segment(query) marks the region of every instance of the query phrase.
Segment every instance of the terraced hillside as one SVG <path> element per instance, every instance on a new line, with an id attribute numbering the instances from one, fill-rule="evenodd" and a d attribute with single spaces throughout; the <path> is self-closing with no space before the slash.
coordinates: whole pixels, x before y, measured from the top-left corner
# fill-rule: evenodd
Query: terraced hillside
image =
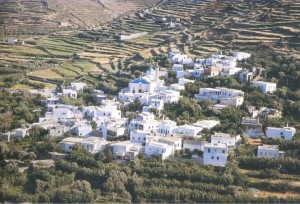
<path id="1" fill-rule="evenodd" d="M 53 34 L 46 36 L 37 35 L 29 38 L 23 37 L 25 45 L 12 45 L 4 44 L 0 45 L 1 74 L 9 73 L 11 77 L 28 74 L 33 80 L 43 81 L 47 79 L 62 81 L 76 78 L 85 79 L 97 84 L 96 80 L 91 79 L 90 73 L 109 72 L 116 72 L 122 69 L 129 68 L 134 65 L 143 65 L 146 61 L 150 62 L 155 57 L 162 58 L 171 50 L 177 46 L 186 53 L 194 57 L 201 57 L 213 52 L 232 50 L 244 50 L 258 56 L 268 57 L 268 53 L 263 51 L 263 45 L 279 55 L 299 60 L 300 26 L 300 2 L 294 2 L 238 3 L 231 3 L 206 0 L 171 0 L 163 1 L 157 4 L 148 5 L 148 10 L 139 9 L 140 5 L 153 4 L 157 1 L 120 1 L 103 0 L 99 1 L 91 1 L 90 4 L 97 3 L 97 7 L 108 12 L 121 13 L 122 2 L 129 6 L 124 11 L 135 9 L 135 11 L 126 13 L 122 17 L 98 27 L 91 29 L 64 31 L 57 31 Z M 147 31 L 147 36 L 129 40 L 120 41 L 118 36 L 133 34 Z M 167 29 L 166 23 L 178 21 L 182 27 L 174 29 Z M 92 22 L 99 21 L 98 14 L 90 13 L 95 17 L 90 19 L 89 26 Z M 59 2 L 48 1 L 48 8 L 55 10 L 53 6 Z M 78 27 L 82 26 L 78 19 L 69 22 L 78 22 Z M 71 7 L 66 10 L 66 14 Z M 80 13 L 79 9 L 75 10 Z"/>
<path id="2" fill-rule="evenodd" d="M 83 0 L 85 1 L 77 0 L 0 0 L 0 37 L 7 36 L 7 37 L 11 36 L 31 34 L 45 34 L 59 30 L 75 29 L 82 28 L 92 28 L 108 21 L 110 21 L 124 13 L 157 2 L 157 0 L 144 1 L 140 0 L 121 1 L 117 0 Z"/>
<path id="3" fill-rule="evenodd" d="M 145 58 L 155 57 L 160 54 L 164 54 L 176 44 L 184 45 L 184 51 L 189 54 L 196 57 L 200 56 L 204 56 L 212 52 L 229 49 L 237 49 L 239 50 L 254 47 L 263 43 L 273 46 L 275 51 L 284 55 L 298 55 L 300 46 L 299 29 L 300 18 L 296 11 L 300 12 L 299 3 L 268 3 L 234 4 L 206 1 L 180 1 L 170 0 L 153 8 L 153 10 L 150 14 L 144 15 L 142 11 L 137 12 L 133 15 L 127 16 L 109 25 L 89 34 L 104 40 L 92 49 L 88 49 L 80 53 L 82 57 L 99 62 L 106 68 L 109 63 L 133 56 L 138 53 Z M 165 17 L 179 18 L 183 26 L 180 30 L 165 30 L 165 23 L 157 22 L 156 19 L 166 18 Z M 130 34 L 135 32 L 148 32 L 148 35 L 137 39 L 119 42 L 111 37 L 121 34 Z"/>

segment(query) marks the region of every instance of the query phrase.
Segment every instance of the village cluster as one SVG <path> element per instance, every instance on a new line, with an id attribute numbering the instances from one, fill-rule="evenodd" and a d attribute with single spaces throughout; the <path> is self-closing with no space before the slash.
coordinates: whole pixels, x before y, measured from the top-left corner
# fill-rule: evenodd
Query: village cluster
<path id="1" fill-rule="evenodd" d="M 203 129 L 212 129 L 221 123 L 215 120 L 202 120 L 193 124 L 177 125 L 176 122 L 163 118 L 158 120 L 150 110 L 155 109 L 162 117 L 162 111 L 166 103 L 177 103 L 180 98 L 180 91 L 185 89 L 185 83 L 193 83 L 194 80 L 184 78 L 187 75 L 197 78 L 221 76 L 237 76 L 241 82 L 249 82 L 256 86 L 265 94 L 273 93 L 276 89 L 276 83 L 259 81 L 262 71 L 255 69 L 251 71 L 237 67 L 238 61 L 249 58 L 250 54 L 242 52 L 235 52 L 230 56 L 219 54 L 212 54 L 209 58 L 193 60 L 183 53 L 169 53 L 169 60 L 173 65 L 171 69 L 176 72 L 178 82 L 170 85 L 166 85 L 164 79 L 167 75 L 167 69 L 160 69 L 157 65 L 155 69 L 150 67 L 143 75 L 131 81 L 127 88 L 122 89 L 116 98 L 110 99 L 100 90 L 94 90 L 96 95 L 95 100 L 101 105 L 95 106 L 76 107 L 60 103 L 60 96 L 66 96 L 77 99 L 77 94 L 87 86 L 85 83 L 73 83 L 59 94 L 54 90 L 32 90 L 31 93 L 38 93 L 47 97 L 45 102 L 48 112 L 36 123 L 24 128 L 20 128 L 4 135 L 8 140 L 17 137 L 24 137 L 28 134 L 28 130 L 34 125 L 40 126 L 49 131 L 49 135 L 54 137 L 63 135 L 69 131 L 77 137 L 70 137 L 63 139 L 60 143 L 63 150 L 67 153 L 71 151 L 74 144 L 81 144 L 91 153 L 102 151 L 105 147 L 110 146 L 114 157 L 121 159 L 131 159 L 144 152 L 147 156 L 160 155 L 164 160 L 174 154 L 176 150 L 186 149 L 203 151 L 203 158 L 195 155 L 191 158 L 206 165 L 225 166 L 227 162 L 228 150 L 236 148 L 241 142 L 241 136 L 222 133 L 213 134 L 209 142 L 200 139 Z M 281 112 L 267 107 L 262 107 L 258 110 L 253 107 L 247 107 L 252 117 L 242 119 L 243 135 L 250 137 L 261 137 L 265 134 L 267 138 L 273 137 L 291 140 L 296 131 L 294 127 L 284 127 L 280 128 L 268 127 L 266 133 L 262 132 L 262 125 L 259 120 L 259 115 L 263 114 L 269 117 L 281 117 Z M 229 106 L 237 108 L 244 103 L 244 91 L 223 87 L 216 87 L 214 88 L 200 88 L 199 93 L 194 96 L 197 100 L 210 100 L 214 104 L 209 108 L 219 110 Z M 130 119 L 122 116 L 120 107 L 128 105 L 138 99 L 143 106 L 142 111 L 136 118 Z M 279 150 L 277 145 L 264 145 L 258 147 L 257 156 L 277 158 L 284 157 L 285 153 Z M 109 137 L 117 137 L 129 134 L 131 140 L 125 141 L 107 141 Z"/>

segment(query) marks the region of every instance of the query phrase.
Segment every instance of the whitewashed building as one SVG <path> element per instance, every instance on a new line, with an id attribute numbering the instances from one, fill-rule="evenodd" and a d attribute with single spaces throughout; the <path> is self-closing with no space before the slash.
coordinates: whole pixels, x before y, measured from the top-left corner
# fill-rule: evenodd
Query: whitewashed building
<path id="1" fill-rule="evenodd" d="M 285 152 L 283 151 L 279 151 L 279 146 L 277 145 L 269 145 L 263 144 L 262 146 L 258 146 L 258 150 L 257 155 L 259 157 L 276 158 L 283 158 L 285 156 Z"/>
<path id="2" fill-rule="evenodd" d="M 61 136 L 68 132 L 70 129 L 71 128 L 62 124 L 58 124 L 60 125 L 55 125 L 49 129 L 49 136 L 56 137 Z"/>
<path id="3" fill-rule="evenodd" d="M 61 107 L 62 108 L 54 108 L 52 112 L 48 112 L 45 114 L 45 118 L 48 120 L 59 121 L 67 121 L 67 120 L 75 117 L 75 115 L 73 111 L 69 108 L 65 108 Z"/>
<path id="4" fill-rule="evenodd" d="M 245 70 L 240 73 L 239 74 L 239 81 L 243 83 L 244 82 L 251 82 L 253 79 L 254 75 L 252 71 Z"/>
<path id="5" fill-rule="evenodd" d="M 152 109 L 158 109 L 156 110 L 160 113 L 163 109 L 164 108 L 164 104 L 163 100 L 157 99 L 152 99 L 151 102 L 152 103 L 148 106 L 144 105 L 142 111 L 143 112 L 148 112 Z"/>
<path id="6" fill-rule="evenodd" d="M 130 134 L 130 140 L 131 142 L 135 142 L 145 144 L 147 143 L 149 138 L 150 138 L 150 133 L 149 131 L 135 130 L 136 131 L 131 131 Z"/>
<path id="7" fill-rule="evenodd" d="M 79 144 L 85 139 L 81 138 L 68 137 L 68 138 L 63 139 L 59 144 L 63 151 L 66 152 L 71 152 L 72 148 L 75 144 Z"/>
<path id="8" fill-rule="evenodd" d="M 243 103 L 244 99 L 244 92 L 239 90 L 226 88 L 222 87 L 217 87 L 215 88 L 200 88 L 199 90 L 199 94 L 195 94 L 196 99 L 203 100 L 210 100 L 215 103 L 216 103 L 220 102 L 222 105 L 226 105 L 235 107 L 239 106 Z"/>
<path id="9" fill-rule="evenodd" d="M 228 153 L 228 149 L 226 145 L 227 144 L 213 144 L 209 143 L 204 145 L 203 160 L 203 164 L 206 165 L 221 166 L 225 166 L 227 162 Z"/>
<path id="10" fill-rule="evenodd" d="M 98 107 L 96 110 L 96 117 L 102 117 L 117 118 L 121 118 L 121 111 L 117 109 L 117 107 L 112 106 L 108 106 L 106 107 Z"/>
<path id="11" fill-rule="evenodd" d="M 76 91 L 72 89 L 63 89 L 62 92 L 63 97 L 64 96 L 68 96 L 68 97 L 76 99 L 77 97 L 77 91 Z"/>
<path id="12" fill-rule="evenodd" d="M 173 53 L 169 53 L 169 57 L 168 60 L 173 63 L 179 63 L 184 60 L 189 59 L 188 56 L 188 55 L 176 53 L 175 54 Z"/>
<path id="13" fill-rule="evenodd" d="M 144 121 L 153 121 L 154 119 L 154 114 L 149 112 L 143 112 L 139 114 L 138 115 L 136 118 L 137 120 Z"/>
<path id="14" fill-rule="evenodd" d="M 205 151 L 204 150 L 204 145 L 208 143 L 207 141 L 203 140 L 190 140 L 184 139 L 183 142 L 183 149 L 190 149 L 192 151 L 196 149 L 197 150 Z"/>
<path id="15" fill-rule="evenodd" d="M 152 141 L 154 142 L 151 142 L 145 146 L 145 154 L 148 156 L 152 156 L 156 154 L 161 155 L 163 161 L 164 160 L 168 158 L 168 157 L 172 155 L 173 151 L 173 146 L 165 143 L 158 142 Z"/>
<path id="16" fill-rule="evenodd" d="M 77 83 L 73 82 L 71 84 L 71 88 L 74 90 L 78 91 L 82 91 L 86 86 L 87 88 L 87 84 L 78 82 Z"/>
<path id="17" fill-rule="evenodd" d="M 105 146 L 107 143 L 106 141 L 100 138 L 96 137 L 84 138 L 86 139 L 80 138 L 69 137 L 64 139 L 59 143 L 59 144 L 61 148 L 62 148 L 64 152 L 71 152 L 72 148 L 75 144 L 79 144 L 83 146 L 85 148 L 91 153 L 96 153 L 103 150 Z"/>
<path id="18" fill-rule="evenodd" d="M 150 133 L 156 132 L 156 131 L 158 127 L 159 122 L 155 120 L 149 121 L 143 121 L 135 119 L 131 120 L 128 126 L 128 130 L 129 132 L 131 131 L 138 130 L 147 131 L 152 132 Z"/>
<path id="19" fill-rule="evenodd" d="M 180 78 L 179 80 L 178 78 L 178 83 L 179 85 L 183 85 L 187 83 L 194 83 L 195 81 L 196 80 L 192 80 L 184 78 Z"/>
<path id="20" fill-rule="evenodd" d="M 235 68 L 229 67 L 231 68 L 223 68 L 221 72 L 221 76 L 232 76 L 237 74 L 242 71 L 242 68 L 234 67 Z"/>
<path id="21" fill-rule="evenodd" d="M 240 135 L 234 136 L 229 135 L 231 134 L 219 133 L 215 133 L 215 134 L 211 136 L 211 143 L 214 144 L 227 144 L 225 145 L 229 148 L 236 148 L 236 147 L 239 143 L 240 145 L 241 139 Z"/>
<path id="22" fill-rule="evenodd" d="M 161 143 L 165 143 L 169 145 L 173 146 L 173 150 L 172 153 L 173 155 L 176 150 L 181 150 L 182 148 L 183 139 L 180 137 L 174 136 L 176 137 L 156 137 L 155 139 L 156 141 Z"/>
<path id="23" fill-rule="evenodd" d="M 144 148 L 141 143 L 139 143 L 128 141 L 122 141 L 124 142 L 119 142 L 111 144 L 111 146 L 113 150 L 113 156 L 116 158 L 128 159 L 132 159 L 138 155 L 140 153 L 144 151 Z"/>
<path id="24" fill-rule="evenodd" d="M 214 120 L 203 120 L 199 121 L 193 124 L 193 125 L 201 128 L 203 129 L 207 128 L 205 129 L 211 129 L 220 124 L 220 121 Z"/>
<path id="25" fill-rule="evenodd" d="M 89 137 L 91 132 L 93 131 L 92 128 L 91 124 L 89 122 L 85 121 L 78 121 L 80 122 L 76 122 L 74 126 L 72 128 L 72 132 L 76 135 L 78 136 Z"/>
<path id="26" fill-rule="evenodd" d="M 179 91 L 171 90 L 166 90 L 164 91 L 158 92 L 156 96 L 156 99 L 160 99 L 164 101 L 164 103 L 177 103 L 179 101 L 180 97 L 180 93 Z"/>
<path id="27" fill-rule="evenodd" d="M 220 101 L 220 105 L 223 105 L 237 108 L 237 107 L 242 105 L 244 101 L 244 96 L 235 96 L 235 97 L 223 99 Z"/>
<path id="28" fill-rule="evenodd" d="M 243 134 L 248 136 L 251 137 L 261 137 L 263 135 L 262 130 L 262 125 L 257 118 L 253 118 L 243 117 L 242 120 Z"/>
<path id="29" fill-rule="evenodd" d="M 199 135 L 202 130 L 202 129 L 203 128 L 192 125 L 180 125 L 182 126 L 178 126 L 177 130 L 176 128 L 176 133 L 179 134 L 187 136 L 195 137 L 199 136 Z"/>
<path id="30" fill-rule="evenodd" d="M 172 66 L 172 70 L 177 72 L 178 71 L 184 71 L 184 68 L 182 64 L 175 64 Z"/>
<path id="31" fill-rule="evenodd" d="M 98 152 L 103 151 L 107 143 L 106 141 L 98 137 L 88 137 L 90 138 L 85 138 L 81 143 L 81 145 L 85 148 L 91 153 L 93 154 Z"/>
<path id="32" fill-rule="evenodd" d="M 158 135 L 163 136 L 173 136 L 177 131 L 178 126 L 177 125 L 175 121 L 167 120 L 166 120 L 162 121 L 162 122 L 158 124 L 157 133 Z"/>
<path id="33" fill-rule="evenodd" d="M 287 140 L 291 140 L 296 132 L 296 129 L 292 127 L 285 127 L 281 128 L 271 127 L 267 127 L 266 134 L 267 138 L 281 138 Z"/>
<path id="34" fill-rule="evenodd" d="M 261 91 L 262 92 L 266 94 L 273 93 L 276 91 L 276 83 L 267 82 L 259 81 L 254 81 L 252 82 L 254 86 L 258 87 Z"/>
<path id="35" fill-rule="evenodd" d="M 150 92 L 154 92 L 156 90 L 157 86 L 155 82 L 154 81 L 150 81 L 149 78 L 143 77 L 145 78 L 140 77 L 138 78 L 133 80 L 129 83 L 129 87 L 130 93 L 137 93 Z"/>
<path id="36" fill-rule="evenodd" d="M 243 60 L 251 57 L 251 54 L 244 52 L 233 52 L 233 58 L 234 56 L 237 60 L 241 61 L 239 60 Z"/>
<path id="37" fill-rule="evenodd" d="M 57 97 L 52 97 L 50 98 L 46 98 L 45 103 L 47 107 L 54 106 L 58 104 L 59 104 L 59 98 Z"/>

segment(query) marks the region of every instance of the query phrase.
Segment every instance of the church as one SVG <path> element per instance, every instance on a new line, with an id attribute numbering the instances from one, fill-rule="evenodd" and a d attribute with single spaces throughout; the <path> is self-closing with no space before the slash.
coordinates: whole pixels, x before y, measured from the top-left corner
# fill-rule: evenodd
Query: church
<path id="1" fill-rule="evenodd" d="M 140 93 L 151 92 L 149 93 L 157 92 L 159 87 L 163 85 L 164 81 L 159 79 L 159 67 L 157 66 L 155 70 L 151 67 L 146 71 L 146 75 L 144 76 L 142 76 L 133 80 L 129 83 L 129 92 L 134 94 L 135 93 Z"/>

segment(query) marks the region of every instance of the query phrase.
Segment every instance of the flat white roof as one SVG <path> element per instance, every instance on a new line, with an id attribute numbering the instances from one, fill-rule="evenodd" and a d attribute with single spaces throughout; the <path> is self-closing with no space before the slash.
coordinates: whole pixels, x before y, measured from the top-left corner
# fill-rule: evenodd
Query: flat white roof
<path id="1" fill-rule="evenodd" d="M 124 141 L 113 143 L 110 144 L 113 146 L 131 146 L 129 145 L 136 146 L 142 146 L 142 144 L 140 143 L 132 142 L 128 140 L 129 141 Z"/>
<path id="2" fill-rule="evenodd" d="M 203 121 L 199 121 L 193 124 L 194 125 L 200 127 L 214 126 L 220 124 L 220 121 L 214 120 L 201 120 Z"/>
<path id="3" fill-rule="evenodd" d="M 231 135 L 230 134 L 222 133 L 216 133 L 210 137 L 214 138 L 212 137 L 216 138 L 214 137 L 218 138 L 216 137 L 227 138 L 231 138 Z"/>
<path id="4" fill-rule="evenodd" d="M 214 144 L 210 143 L 206 143 L 205 145 L 204 143 L 204 147 L 219 148 L 227 148 L 227 145 L 222 143 Z"/>
<path id="5" fill-rule="evenodd" d="M 59 143 L 80 143 L 85 139 L 81 138 L 76 137 L 78 138 L 74 137 L 69 137 L 64 139 Z"/>
<path id="6" fill-rule="evenodd" d="M 167 148 L 169 145 L 165 143 L 152 141 L 153 142 L 151 142 L 147 145 L 145 146 L 149 146 L 163 148 Z"/>
<path id="7" fill-rule="evenodd" d="M 158 140 L 166 141 L 175 142 L 183 140 L 182 139 L 182 137 L 163 137 L 159 136 L 155 138 L 159 139 L 157 140 L 160 141 Z"/>
<path id="8" fill-rule="evenodd" d="M 257 84 L 267 84 L 276 85 L 276 83 L 271 82 L 259 81 L 255 81 L 252 83 Z"/>
<path id="9" fill-rule="evenodd" d="M 276 127 L 267 127 L 267 129 L 281 130 L 290 130 L 294 131 L 297 130 L 293 127 L 284 127 L 280 128 Z"/>
<path id="10" fill-rule="evenodd" d="M 141 133 L 150 134 L 150 131 L 139 130 L 135 130 L 130 132 L 137 133 Z"/>
<path id="11" fill-rule="evenodd" d="M 263 144 L 262 146 L 258 146 L 258 149 L 261 150 L 279 150 L 279 146 L 277 145 L 271 145 Z"/>
<path id="12" fill-rule="evenodd" d="M 178 127 L 182 128 L 189 129 L 197 131 L 201 131 L 202 129 L 202 128 L 197 126 L 191 125 L 182 125 Z"/>
<path id="13" fill-rule="evenodd" d="M 91 137 L 87 138 L 80 142 L 84 144 L 85 143 L 91 144 L 95 144 L 96 142 L 100 142 L 105 143 L 106 142 L 103 138 L 97 137 Z"/>

